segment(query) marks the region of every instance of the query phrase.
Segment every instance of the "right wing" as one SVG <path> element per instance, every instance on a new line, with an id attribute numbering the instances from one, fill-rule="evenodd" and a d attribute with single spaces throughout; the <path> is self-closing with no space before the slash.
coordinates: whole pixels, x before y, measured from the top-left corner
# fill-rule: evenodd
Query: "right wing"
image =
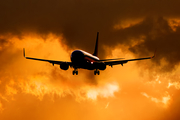
<path id="1" fill-rule="evenodd" d="M 116 58 L 114 59 L 106 59 L 98 60 L 99 61 L 103 61 L 101 62 L 105 61 L 109 61 L 114 60 L 126 59 L 124 58 Z"/>
<path id="2" fill-rule="evenodd" d="M 63 63 L 66 63 L 71 66 L 72 64 L 72 62 L 60 61 L 53 60 L 41 59 L 37 58 L 27 57 L 25 55 L 25 49 L 23 47 L 23 54 L 26 59 L 28 59 L 35 60 L 48 62 L 54 65 L 54 64 L 58 64 L 59 65 Z"/>
<path id="3" fill-rule="evenodd" d="M 154 56 L 150 57 L 140 58 L 134 59 L 120 60 L 107 61 L 103 62 L 107 65 L 111 66 L 121 64 L 123 67 L 123 64 L 127 63 L 129 61 L 144 60 L 147 59 L 151 59 L 155 57 L 155 53 L 154 52 Z"/>

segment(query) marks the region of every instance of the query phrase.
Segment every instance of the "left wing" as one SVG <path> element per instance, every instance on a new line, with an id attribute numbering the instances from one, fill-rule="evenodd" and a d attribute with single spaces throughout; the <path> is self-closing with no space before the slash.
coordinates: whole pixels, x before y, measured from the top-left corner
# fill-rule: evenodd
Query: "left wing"
<path id="1" fill-rule="evenodd" d="M 114 61 L 116 60 L 112 61 L 105 61 L 104 63 L 107 65 L 111 66 L 121 64 L 123 67 L 123 64 L 127 63 L 128 61 L 132 61 L 141 60 L 150 59 L 155 57 L 155 53 L 154 56 L 150 57 L 142 58 L 132 59 L 122 60 L 118 60 Z"/>
<path id="2" fill-rule="evenodd" d="M 52 65 L 56 64 L 61 65 L 59 64 L 66 63 L 71 66 L 73 64 L 71 62 L 61 61 L 52 60 L 42 59 L 37 58 L 27 57 L 25 55 L 25 49 L 23 47 L 23 54 L 26 59 L 28 59 L 35 60 L 48 62 L 54 64 Z"/>

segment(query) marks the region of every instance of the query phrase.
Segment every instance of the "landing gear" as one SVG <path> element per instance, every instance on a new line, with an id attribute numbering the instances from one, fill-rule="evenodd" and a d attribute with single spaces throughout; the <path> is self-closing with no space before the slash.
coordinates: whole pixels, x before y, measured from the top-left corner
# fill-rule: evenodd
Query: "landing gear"
<path id="1" fill-rule="evenodd" d="M 78 71 L 75 69 L 72 73 L 73 75 L 75 75 L 73 74 L 78 75 Z"/>
<path id="2" fill-rule="evenodd" d="M 94 72 L 94 75 L 98 74 L 99 76 L 100 72 L 100 71 L 96 69 Z"/>

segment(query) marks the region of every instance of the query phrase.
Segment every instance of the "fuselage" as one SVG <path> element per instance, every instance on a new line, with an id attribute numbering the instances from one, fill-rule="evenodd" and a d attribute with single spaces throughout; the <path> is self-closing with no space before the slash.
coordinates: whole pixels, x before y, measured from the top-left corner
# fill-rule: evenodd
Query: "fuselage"
<path id="1" fill-rule="evenodd" d="M 90 70 L 97 69 L 97 64 L 100 65 L 98 64 L 103 64 L 103 62 L 100 62 L 98 57 L 95 56 L 89 53 L 82 50 L 76 50 L 72 52 L 71 56 L 71 60 L 74 65 L 74 67 L 79 68 L 89 69 Z"/>

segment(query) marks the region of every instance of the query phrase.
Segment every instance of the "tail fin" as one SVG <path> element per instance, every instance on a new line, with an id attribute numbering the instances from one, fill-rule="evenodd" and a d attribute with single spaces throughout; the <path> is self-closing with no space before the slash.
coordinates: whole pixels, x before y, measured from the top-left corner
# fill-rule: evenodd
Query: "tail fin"
<path id="1" fill-rule="evenodd" d="M 99 32 L 97 32 L 97 35 L 95 47 L 93 55 L 96 56 L 98 56 L 98 42 Z"/>

